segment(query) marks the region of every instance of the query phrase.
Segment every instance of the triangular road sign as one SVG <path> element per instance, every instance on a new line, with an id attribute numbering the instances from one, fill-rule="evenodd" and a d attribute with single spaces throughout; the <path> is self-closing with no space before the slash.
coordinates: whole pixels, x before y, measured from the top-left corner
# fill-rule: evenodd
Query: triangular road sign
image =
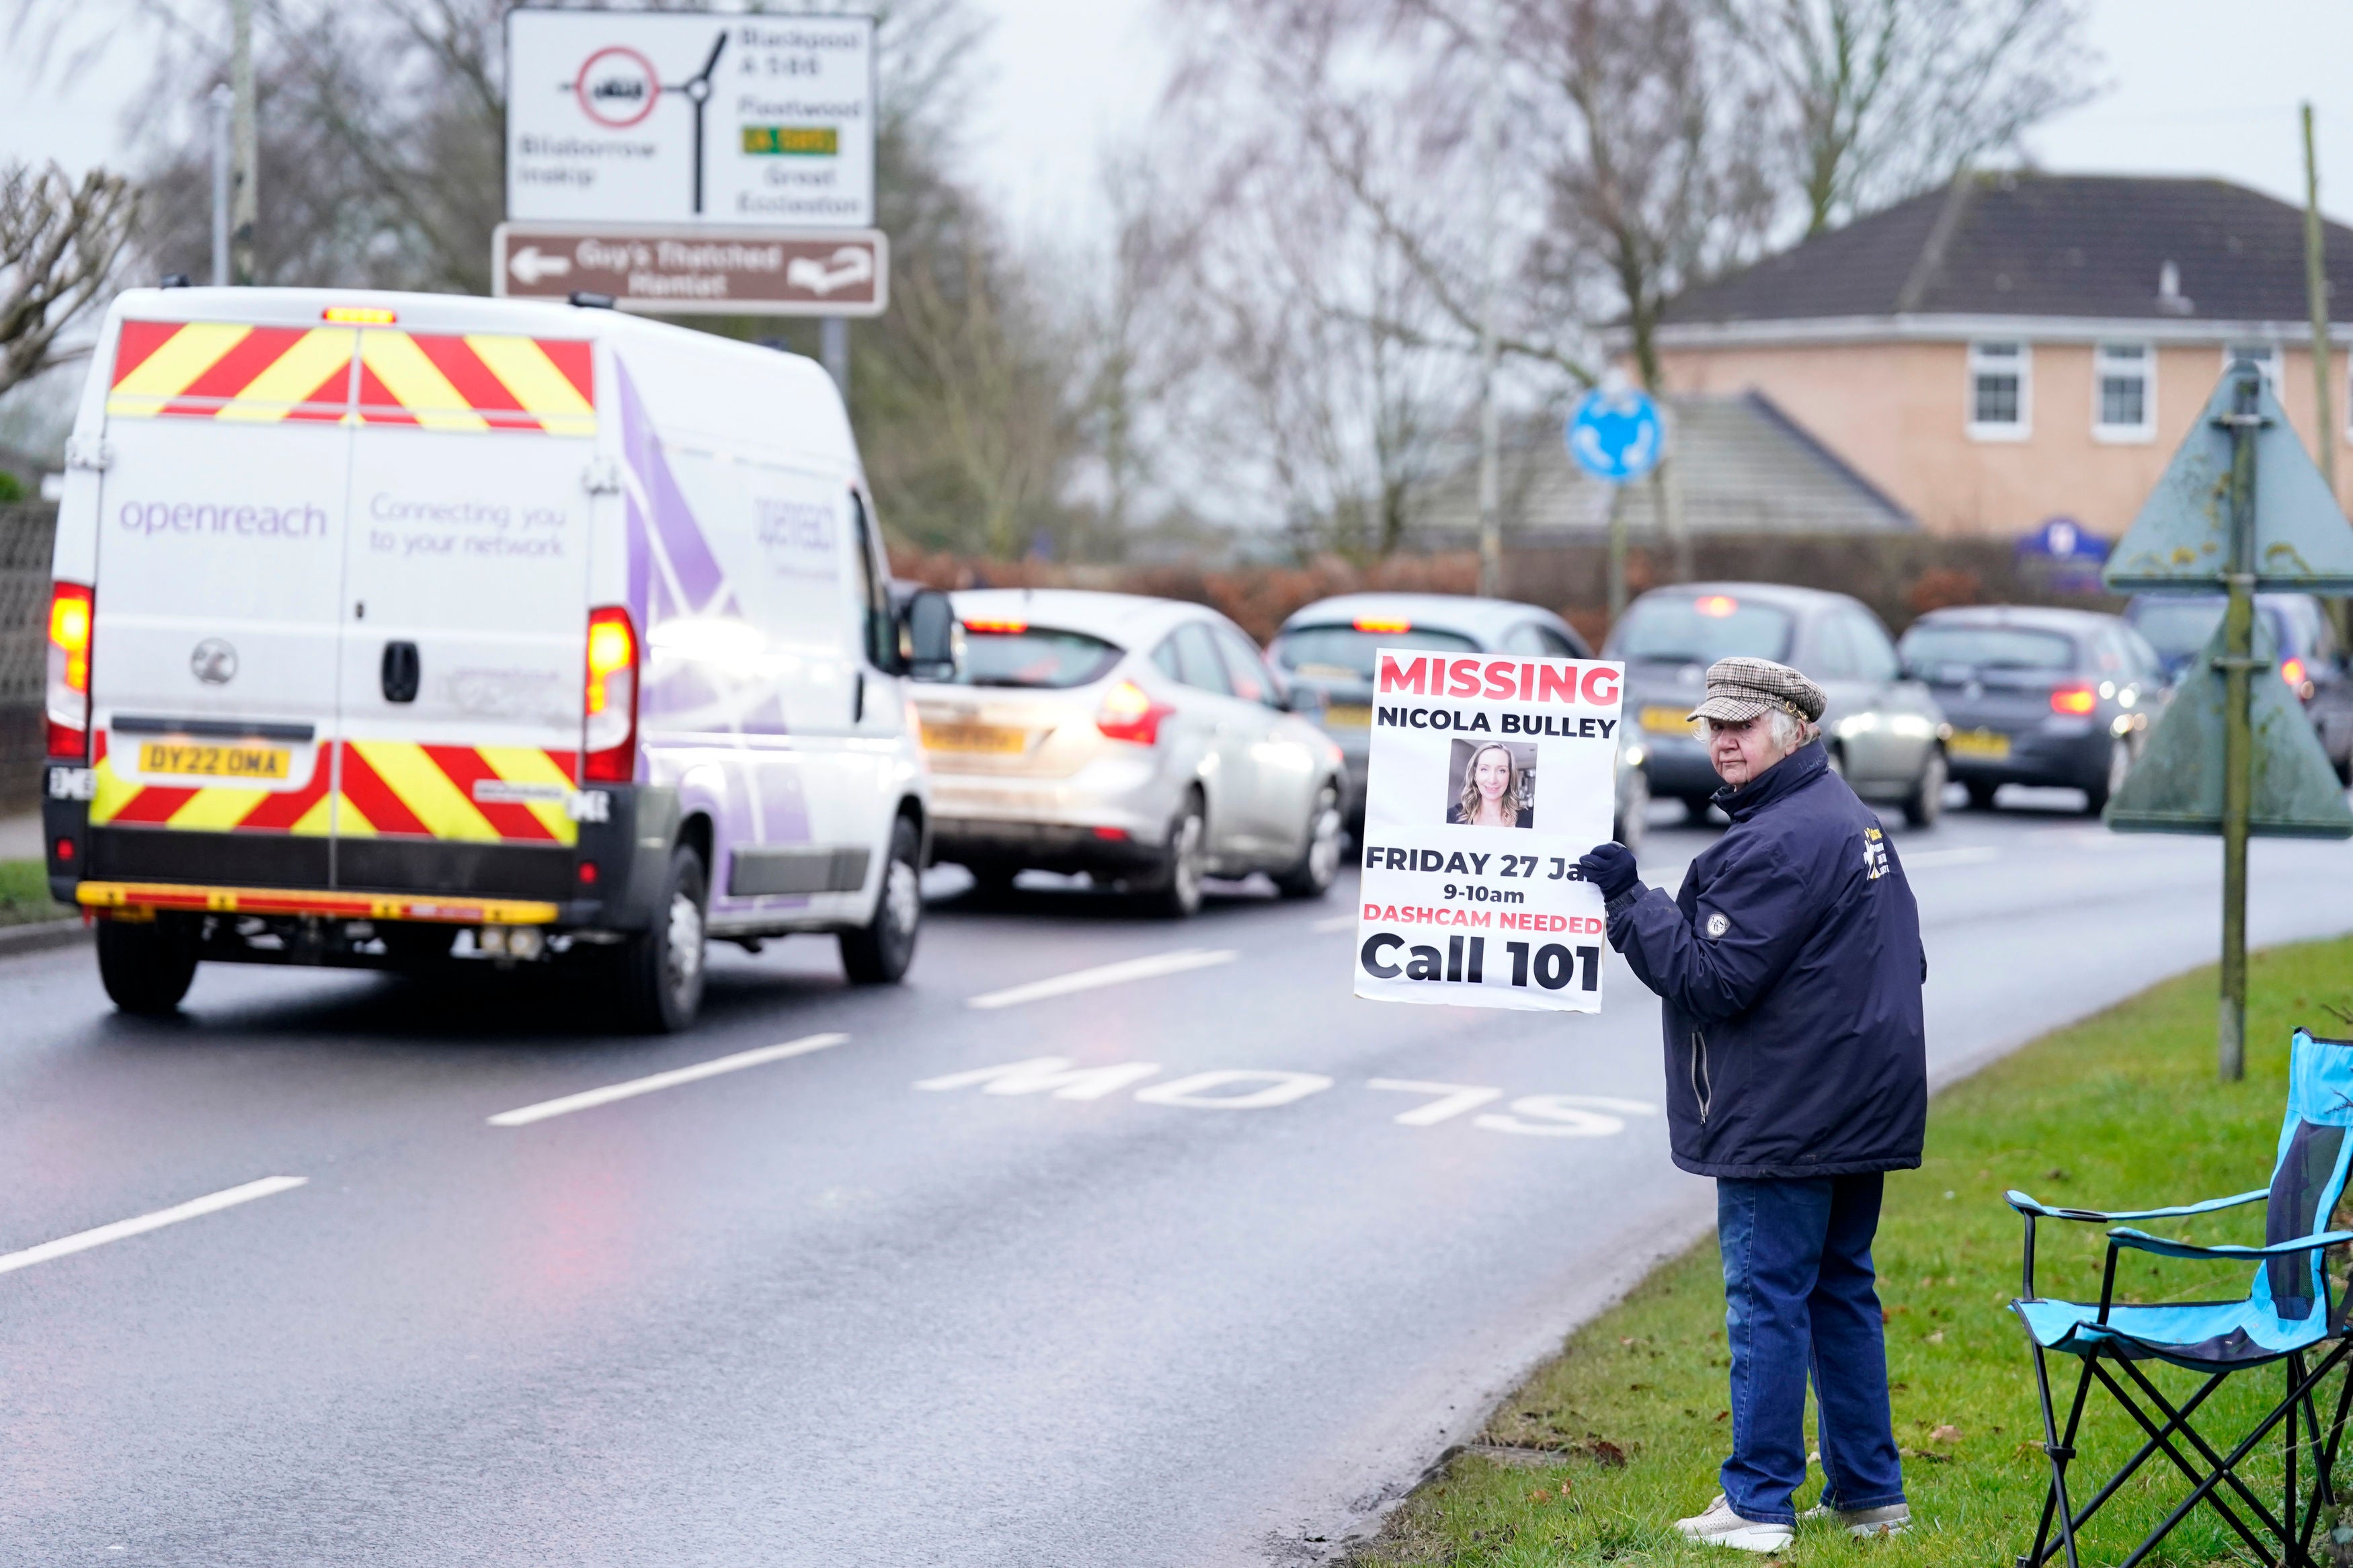
<path id="1" fill-rule="evenodd" d="M 2216 419 L 2232 412 L 2237 379 L 2261 374 L 2243 360 L 2229 368 L 2128 531 L 2111 552 L 2103 578 L 2110 591 L 2219 589 L 2228 569 L 2232 434 Z M 2261 383 L 2259 411 L 2265 422 L 2255 433 L 2254 563 L 2259 588 L 2327 593 L 2353 591 L 2353 531 L 2267 382 Z"/>
<path id="2" fill-rule="evenodd" d="M 2223 654 L 2223 632 L 2219 625 L 2202 657 L 2193 664 L 2150 734 L 2142 755 L 2103 814 L 2108 826 L 2116 831 L 2219 834 L 2221 830 L 2224 770 L 2224 677 L 2211 662 Z M 2353 837 L 2353 809 L 2296 696 L 2270 666 L 2277 648 L 2266 616 L 2255 617 L 2253 656 L 2264 663 L 2250 672 L 2250 715 L 2253 744 L 2249 831 L 2256 836 L 2342 838 Z"/>

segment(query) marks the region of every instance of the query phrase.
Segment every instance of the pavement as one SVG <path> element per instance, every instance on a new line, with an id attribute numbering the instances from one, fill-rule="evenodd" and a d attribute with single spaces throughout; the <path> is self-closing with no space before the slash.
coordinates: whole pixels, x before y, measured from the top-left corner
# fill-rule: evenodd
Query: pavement
<path id="1" fill-rule="evenodd" d="M 944 869 L 909 984 L 852 991 L 821 941 L 715 952 L 705 1022 L 682 1038 L 612 1036 L 589 998 L 507 976 L 428 988 L 364 974 L 208 966 L 179 1022 L 144 1025 L 109 1012 L 86 949 L 0 960 L 0 1149 L 10 1151 L 0 1230 L 0 1562 L 181 1564 L 1242 1564 L 1319 1562 L 1398 1496 L 1572 1326 L 1707 1224 L 1711 1188 L 1667 1162 L 1655 1002 L 1613 963 L 1599 1016 L 1563 1017 L 1356 1002 L 1346 994 L 1352 883 L 1314 905 L 1231 888 L 1185 925 L 1131 919 L 1066 886 L 978 903 Z M 1926 917 L 1931 1064 L 1941 1080 L 2216 952 L 2220 847 L 2204 838 L 2119 837 L 2055 810 L 2004 811 L 1895 835 Z M 2353 845 L 2258 842 L 2251 928 L 2258 943 L 2353 929 Z M 1655 829 L 1645 871 L 1671 882 L 1710 830 Z M 982 1072 L 1041 1057 L 1097 1072 L 1075 1079 Z"/>

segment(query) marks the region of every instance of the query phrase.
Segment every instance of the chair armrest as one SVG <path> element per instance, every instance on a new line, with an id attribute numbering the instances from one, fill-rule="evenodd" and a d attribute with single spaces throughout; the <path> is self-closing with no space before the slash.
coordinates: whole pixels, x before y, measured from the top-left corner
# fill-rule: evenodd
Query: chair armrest
<path id="1" fill-rule="evenodd" d="M 2124 1211 L 2105 1211 L 2072 1207 L 2058 1207 L 2043 1205 L 2023 1192 L 2013 1189 L 2005 1194 L 2005 1202 L 2022 1215 L 2089 1223 L 2107 1223 L 2126 1220 L 2182 1217 L 2217 1211 L 2268 1198 L 2269 1187 L 2238 1194 L 2186 1205 Z"/>
<path id="2" fill-rule="evenodd" d="M 2240 1261 L 2303 1253 L 2333 1245 L 2353 1241 L 2353 1231 L 2330 1231 L 2258 1247 L 2227 1244 L 2202 1246 L 2150 1236 L 2131 1227 L 2117 1227 L 2107 1234 L 2113 1246 L 2145 1251 L 2167 1257 L 2191 1260 Z"/>

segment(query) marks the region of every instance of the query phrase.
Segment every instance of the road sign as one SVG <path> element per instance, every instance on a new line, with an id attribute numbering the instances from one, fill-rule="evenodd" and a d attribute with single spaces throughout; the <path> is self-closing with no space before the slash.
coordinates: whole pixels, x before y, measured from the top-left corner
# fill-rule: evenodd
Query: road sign
<path id="1" fill-rule="evenodd" d="M 1662 458 L 1667 436 L 1657 403 L 1639 390 L 1599 387 L 1586 394 L 1566 422 L 1564 437 L 1569 455 L 1588 474 L 1620 484 L 1647 474 Z"/>
<path id="2" fill-rule="evenodd" d="M 499 226 L 494 236 L 494 293 L 503 297 L 563 299 L 580 291 L 611 296 L 621 308 L 656 314 L 737 314 L 873 317 L 884 311 L 888 292 L 888 247 L 881 231 L 717 230 L 687 226 L 619 226 L 512 222 Z"/>
<path id="3" fill-rule="evenodd" d="M 2226 591 L 2223 618 L 2200 665 L 2161 717 L 2144 756 L 2105 811 L 2110 827 L 2126 831 L 2218 832 L 2222 839 L 2222 932 L 2218 1037 L 2219 1074 L 2227 1081 L 2243 1077 L 2246 967 L 2247 842 L 2263 831 L 2336 837 L 2353 836 L 2353 816 L 2302 711 L 2274 675 L 2276 650 L 2254 610 L 2258 585 L 2329 592 L 2353 586 L 2353 531 L 2254 363 L 2234 359 L 2134 523 L 2111 555 L 2104 578 L 2111 588 Z"/>
<path id="4" fill-rule="evenodd" d="M 874 26 L 871 16 L 515 8 L 507 17 L 507 216 L 512 220 L 861 229 L 873 223 Z"/>
<path id="5" fill-rule="evenodd" d="M 2103 579 L 2113 592 L 2172 589 L 2211 593 L 2225 586 L 2231 561 L 2232 500 L 2239 414 L 2234 413 L 2234 388 L 2242 365 L 2258 381 L 2250 446 L 2259 483 L 2253 483 L 2253 570 L 2257 588 L 2331 594 L 2353 591 L 2353 531 L 2267 382 L 2247 361 L 2231 366 L 2137 516 L 2111 553 Z"/>

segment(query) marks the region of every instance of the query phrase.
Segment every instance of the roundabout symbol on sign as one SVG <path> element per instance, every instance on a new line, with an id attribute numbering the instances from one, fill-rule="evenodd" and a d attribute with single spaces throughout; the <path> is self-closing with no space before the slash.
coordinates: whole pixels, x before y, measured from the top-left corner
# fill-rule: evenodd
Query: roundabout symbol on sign
<path id="1" fill-rule="evenodd" d="M 1598 386 L 1581 399 L 1565 425 L 1564 438 L 1570 457 L 1594 478 L 1620 484 L 1648 474 L 1664 454 L 1665 430 L 1656 402 L 1639 390 Z"/>

